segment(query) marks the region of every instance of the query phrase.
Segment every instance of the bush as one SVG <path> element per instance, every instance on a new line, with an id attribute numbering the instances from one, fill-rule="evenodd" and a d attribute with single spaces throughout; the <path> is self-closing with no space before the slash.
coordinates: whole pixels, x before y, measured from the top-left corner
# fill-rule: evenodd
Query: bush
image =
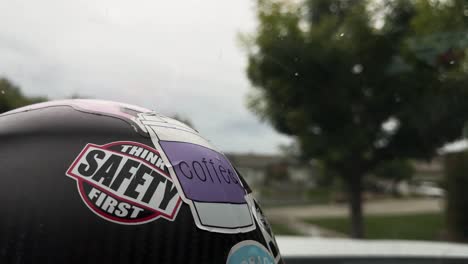
<path id="1" fill-rule="evenodd" d="M 463 152 L 446 154 L 445 159 L 445 167 L 446 181 L 445 185 L 447 189 L 446 194 L 446 200 L 447 204 L 446 206 L 447 228 L 449 239 L 459 242 L 468 242 L 468 152 Z"/>

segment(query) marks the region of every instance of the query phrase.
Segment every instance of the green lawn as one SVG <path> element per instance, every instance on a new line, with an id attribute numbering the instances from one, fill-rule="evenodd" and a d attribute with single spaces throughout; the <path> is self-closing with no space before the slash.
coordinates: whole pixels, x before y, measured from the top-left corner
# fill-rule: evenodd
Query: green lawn
<path id="1" fill-rule="evenodd" d="M 307 199 L 311 201 L 311 203 L 318 204 L 325 204 L 330 202 L 332 190 L 328 188 L 315 188 L 306 192 L 306 195 Z"/>
<path id="2" fill-rule="evenodd" d="M 419 213 L 421 214 L 399 215 L 373 216 L 366 216 L 365 218 L 366 238 L 373 239 L 396 239 L 419 240 L 439 240 L 444 223 L 443 215 L 436 213 Z M 322 219 L 308 219 L 306 222 L 320 226 L 327 229 L 334 230 L 341 233 L 348 234 L 349 232 L 349 223 L 348 218 L 324 218 Z"/>
<path id="3" fill-rule="evenodd" d="M 272 230 L 275 235 L 301 235 L 301 234 L 290 228 L 287 225 L 273 222 L 270 221 L 271 226 Z"/>

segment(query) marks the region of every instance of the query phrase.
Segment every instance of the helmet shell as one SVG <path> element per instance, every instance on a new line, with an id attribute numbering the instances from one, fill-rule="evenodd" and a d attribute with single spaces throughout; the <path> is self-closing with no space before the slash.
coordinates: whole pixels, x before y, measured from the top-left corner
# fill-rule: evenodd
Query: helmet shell
<path id="1" fill-rule="evenodd" d="M 222 153 L 187 125 L 149 110 L 126 104 L 94 100 L 64 100 L 28 106 L 0 115 L 0 212 L 0 263 L 235 263 L 255 256 L 267 263 L 280 263 L 281 259 L 271 230 L 246 184 Z"/>

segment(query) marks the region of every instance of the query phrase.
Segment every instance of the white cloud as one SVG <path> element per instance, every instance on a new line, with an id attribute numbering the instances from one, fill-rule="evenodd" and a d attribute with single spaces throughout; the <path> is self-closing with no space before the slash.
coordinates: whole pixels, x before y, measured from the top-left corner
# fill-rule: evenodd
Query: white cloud
<path id="1" fill-rule="evenodd" d="M 208 0 L 144 1 L 97 1 L 93 0 L 73 1 L 50 0 L 44 1 L 14 1 L 0 0 L 0 62 L 0 75 L 4 75 L 16 82 L 29 94 L 46 95 L 52 98 L 60 98 L 76 93 L 97 98 L 115 100 L 145 106 L 166 113 L 178 112 L 190 118 L 202 134 L 226 151 L 274 152 L 279 143 L 288 142 L 287 138 L 279 135 L 255 117 L 245 109 L 245 96 L 249 87 L 245 74 L 246 57 L 236 45 L 236 36 L 238 32 L 252 31 L 255 24 L 252 1 L 247 0 L 225 1 Z"/>

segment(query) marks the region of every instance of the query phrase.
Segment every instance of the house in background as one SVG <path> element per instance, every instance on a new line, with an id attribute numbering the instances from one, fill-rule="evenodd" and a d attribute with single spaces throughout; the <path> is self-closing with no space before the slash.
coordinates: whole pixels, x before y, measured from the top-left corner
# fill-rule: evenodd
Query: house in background
<path id="1" fill-rule="evenodd" d="M 233 165 L 239 172 L 253 190 L 258 190 L 266 186 L 273 189 L 293 189 L 298 186 L 302 188 L 313 188 L 316 184 L 316 179 L 317 171 L 313 163 L 302 163 L 297 160 L 278 155 L 271 155 L 247 153 L 248 154 L 232 153 L 227 153 L 226 155 Z"/>
<path id="2" fill-rule="evenodd" d="M 441 197 L 445 194 L 441 184 L 444 180 L 444 173 L 443 156 L 438 156 L 429 161 L 413 160 L 410 162 L 414 170 L 411 179 L 407 179 L 400 181 L 396 186 L 394 181 L 387 179 L 377 179 L 376 182 L 385 192 L 394 193 L 404 196 L 412 196 L 416 195 L 418 196 Z"/>
<path id="3" fill-rule="evenodd" d="M 439 156 L 427 162 L 419 161 L 413 161 L 412 164 L 415 171 L 413 177 L 414 180 L 419 181 L 426 181 L 439 182 L 443 179 L 444 175 L 443 156 Z"/>

